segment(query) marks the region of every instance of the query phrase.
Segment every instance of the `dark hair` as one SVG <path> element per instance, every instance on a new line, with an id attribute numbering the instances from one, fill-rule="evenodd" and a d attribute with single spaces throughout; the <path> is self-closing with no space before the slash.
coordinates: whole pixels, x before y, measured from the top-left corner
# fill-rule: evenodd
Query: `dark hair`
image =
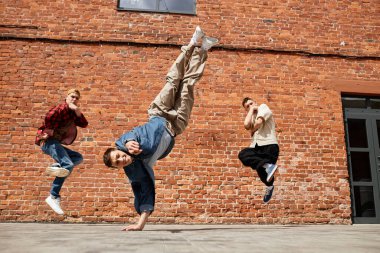
<path id="1" fill-rule="evenodd" d="M 251 98 L 247 97 L 245 97 L 242 102 L 242 106 L 244 107 L 245 103 L 250 100 L 253 100 Z"/>
<path id="2" fill-rule="evenodd" d="M 111 157 L 111 152 L 117 150 L 116 148 L 108 148 L 105 152 L 103 156 L 103 160 L 105 165 L 108 167 L 115 168 L 112 164 Z"/>

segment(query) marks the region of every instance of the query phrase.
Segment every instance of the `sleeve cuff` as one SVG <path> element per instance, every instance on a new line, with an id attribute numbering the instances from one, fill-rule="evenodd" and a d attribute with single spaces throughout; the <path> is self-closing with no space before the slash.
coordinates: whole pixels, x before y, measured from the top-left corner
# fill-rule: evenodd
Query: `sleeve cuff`
<path id="1" fill-rule="evenodd" d="M 153 212 L 154 210 L 154 209 L 153 205 L 145 204 L 143 205 L 141 205 L 140 208 L 140 213 L 145 212 Z"/>
<path id="2" fill-rule="evenodd" d="M 54 129 L 46 129 L 48 128 L 44 129 L 43 133 L 47 133 L 49 136 L 53 136 L 54 132 Z"/>

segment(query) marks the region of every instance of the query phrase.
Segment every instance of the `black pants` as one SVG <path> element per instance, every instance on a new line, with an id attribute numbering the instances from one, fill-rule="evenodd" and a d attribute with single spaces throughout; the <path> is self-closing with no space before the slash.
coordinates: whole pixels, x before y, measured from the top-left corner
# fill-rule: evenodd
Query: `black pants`
<path id="1" fill-rule="evenodd" d="M 279 154 L 279 146 L 276 144 L 270 144 L 272 145 L 259 146 L 257 145 L 253 148 L 246 148 L 240 151 L 238 156 L 240 161 L 246 166 L 251 167 L 252 169 L 257 171 L 258 175 L 263 183 L 267 186 L 272 186 L 274 182 L 274 176 L 271 182 L 266 181 L 267 175 L 266 169 L 261 166 L 267 163 L 276 164 Z"/>

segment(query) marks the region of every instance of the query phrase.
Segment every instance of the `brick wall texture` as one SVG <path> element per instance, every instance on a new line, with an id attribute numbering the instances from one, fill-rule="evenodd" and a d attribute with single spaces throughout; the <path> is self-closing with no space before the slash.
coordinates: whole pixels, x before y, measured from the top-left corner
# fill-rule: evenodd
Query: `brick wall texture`
<path id="1" fill-rule="evenodd" d="M 110 170 L 103 165 L 102 154 L 121 134 L 147 121 L 147 107 L 164 84 L 166 73 L 179 52 L 180 45 L 187 44 L 196 25 L 200 25 L 207 34 L 220 38 L 220 45 L 210 52 L 204 76 L 196 86 L 195 103 L 189 126 L 184 133 L 176 138 L 176 145 L 171 154 L 156 164 L 156 209 L 149 221 L 157 223 L 319 223 L 350 224 L 352 214 L 345 144 L 345 137 L 340 92 L 325 80 L 343 79 L 354 81 L 378 81 L 380 77 L 379 12 L 380 4 L 378 0 L 356 1 L 329 1 L 197 0 L 197 15 L 186 15 L 117 11 L 116 0 L 66 1 L 55 0 L 47 1 L 38 0 L 10 1 L 0 0 L 0 15 L 0 221 L 131 222 L 136 221 L 131 188 L 122 170 Z M 79 130 L 77 140 L 71 147 L 84 155 L 84 162 L 75 169 L 62 188 L 62 206 L 67 215 L 63 217 L 54 214 L 44 201 L 48 194 L 52 179 L 44 174 L 45 168 L 53 162 L 34 142 L 36 130 L 41 124 L 46 113 L 50 108 L 63 100 L 67 88 L 78 87 L 82 92 L 80 105 L 89 122 L 89 128 Z M 265 188 L 254 171 L 242 165 L 237 158 L 238 151 L 250 144 L 250 138 L 243 126 L 245 114 L 241 106 L 241 101 L 246 95 L 270 106 L 275 116 L 281 152 L 279 162 L 280 168 L 276 175 L 275 194 L 270 204 L 263 204 L 262 199 Z"/>

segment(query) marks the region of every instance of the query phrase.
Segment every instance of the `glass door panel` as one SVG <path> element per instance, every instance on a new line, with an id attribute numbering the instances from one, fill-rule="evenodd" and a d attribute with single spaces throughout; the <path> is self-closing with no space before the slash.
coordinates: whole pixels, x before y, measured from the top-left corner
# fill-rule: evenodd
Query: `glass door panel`
<path id="1" fill-rule="evenodd" d="M 348 160 L 350 176 L 352 204 L 353 212 L 353 223 L 380 223 L 380 192 L 379 188 L 380 176 L 380 112 L 369 109 L 345 108 L 345 115 L 347 143 Z"/>
<path id="2" fill-rule="evenodd" d="M 352 178 L 354 182 L 372 182 L 371 171 L 370 161 L 369 154 L 368 152 L 351 152 L 350 159 L 351 157 L 351 160 Z"/>
<path id="3" fill-rule="evenodd" d="M 366 120 L 364 119 L 347 119 L 348 127 L 349 143 L 350 147 L 354 147 L 367 148 L 368 146 L 367 136 L 366 125 Z"/>
<path id="4" fill-rule="evenodd" d="M 375 206 L 373 190 L 373 187 L 367 186 L 355 186 L 354 189 L 355 203 L 356 217 L 376 217 Z"/>

